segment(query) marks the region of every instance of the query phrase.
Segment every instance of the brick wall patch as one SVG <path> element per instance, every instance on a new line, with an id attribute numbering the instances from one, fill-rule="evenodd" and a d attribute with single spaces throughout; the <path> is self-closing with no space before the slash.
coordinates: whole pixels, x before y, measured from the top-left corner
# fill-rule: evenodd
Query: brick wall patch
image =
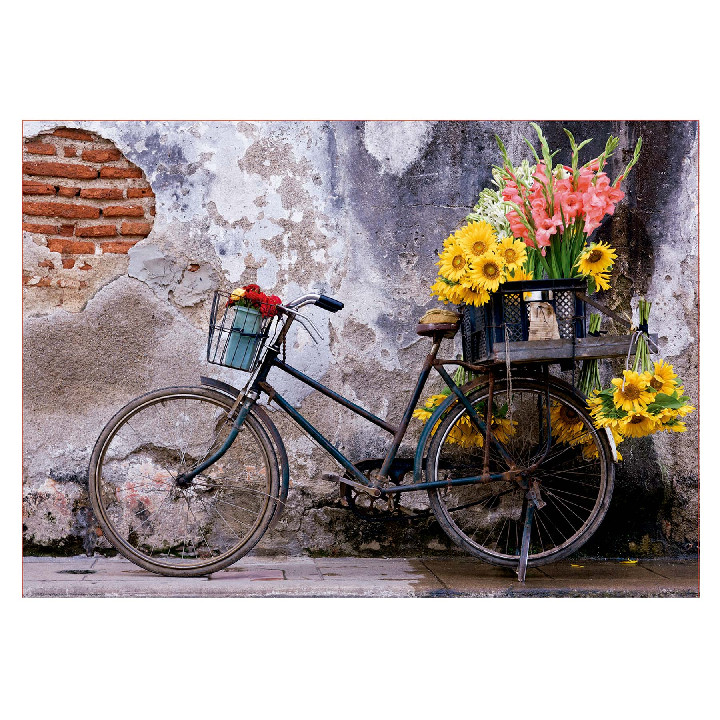
<path id="1" fill-rule="evenodd" d="M 93 132 L 75 128 L 61 127 L 23 140 L 22 191 L 23 230 L 35 245 L 47 247 L 45 254 L 40 260 L 36 251 L 24 253 L 23 283 L 26 292 L 35 293 L 56 305 L 65 304 L 71 292 L 75 305 L 79 305 L 93 289 L 100 286 L 108 272 L 116 276 L 130 248 L 151 232 L 155 213 L 155 195 L 142 170 L 126 158 L 114 143 Z"/>

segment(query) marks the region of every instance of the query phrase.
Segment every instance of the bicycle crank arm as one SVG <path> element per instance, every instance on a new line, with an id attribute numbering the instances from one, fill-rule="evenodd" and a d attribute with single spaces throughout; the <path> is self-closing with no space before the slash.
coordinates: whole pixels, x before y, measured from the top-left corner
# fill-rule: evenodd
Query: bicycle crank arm
<path id="1" fill-rule="evenodd" d="M 367 486 L 343 476 L 341 476 L 336 473 L 328 472 L 322 474 L 322 479 L 327 481 L 343 483 L 352 487 L 361 492 L 364 492 L 372 497 L 377 498 L 381 496 L 381 492 L 380 489 Z"/>

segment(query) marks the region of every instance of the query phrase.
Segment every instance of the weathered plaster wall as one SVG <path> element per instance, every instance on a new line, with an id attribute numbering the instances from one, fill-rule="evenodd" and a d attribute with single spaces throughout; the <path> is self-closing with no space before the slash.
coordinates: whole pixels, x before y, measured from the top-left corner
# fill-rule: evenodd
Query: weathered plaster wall
<path id="1" fill-rule="evenodd" d="M 156 196 L 153 231 L 115 261 L 86 302 L 66 304 L 42 287 L 27 287 L 24 359 L 25 539 L 29 551 L 74 552 L 98 543 L 86 501 L 87 463 L 96 437 L 111 415 L 134 396 L 157 387 L 196 382 L 202 372 L 241 386 L 243 374 L 204 363 L 204 344 L 212 289 L 254 282 L 286 299 L 316 289 L 343 300 L 346 309 L 336 315 L 310 310 L 325 339 L 318 346 L 299 328 L 288 347 L 294 365 L 383 416 L 398 419 L 428 344 L 414 333 L 417 319 L 433 303 L 427 292 L 436 272 L 434 250 L 463 220 L 481 188 L 490 183 L 490 166 L 499 159 L 492 136 L 497 132 L 518 160 L 526 156 L 522 137 L 533 133 L 527 123 L 495 122 L 216 122 L 99 122 L 75 123 L 27 122 L 26 139 L 61 126 L 84 128 L 112 142 L 130 162 L 142 169 Z M 661 351 L 686 381 L 687 392 L 697 400 L 697 129 L 695 123 L 541 123 L 554 147 L 567 147 L 562 126 L 570 127 L 577 138 L 595 137 L 587 152 L 598 154 L 608 133 L 620 134 L 625 151 L 642 135 L 645 149 L 614 218 L 597 232 L 620 250 L 613 291 L 604 300 L 629 312 L 632 297 L 644 292 L 655 301 L 652 319 L 661 336 Z M 624 444 L 614 501 L 606 521 L 587 549 L 592 553 L 623 554 L 691 552 L 698 544 L 697 414 L 692 415 L 685 435 L 660 436 Z M 275 413 L 291 457 L 292 486 L 285 518 L 260 544 L 259 552 L 424 553 L 451 549 L 435 523 L 368 525 L 338 506 L 336 487 L 319 479 L 334 463 Z M 382 455 L 385 439 L 373 437 L 372 426 L 343 412 L 341 419 L 323 398 L 294 382 L 277 376 L 277 386 L 344 451 L 357 458 Z M 25 234 L 25 261 L 38 255 L 37 235 Z M 614 174 L 627 159 L 622 155 L 610 165 Z"/>

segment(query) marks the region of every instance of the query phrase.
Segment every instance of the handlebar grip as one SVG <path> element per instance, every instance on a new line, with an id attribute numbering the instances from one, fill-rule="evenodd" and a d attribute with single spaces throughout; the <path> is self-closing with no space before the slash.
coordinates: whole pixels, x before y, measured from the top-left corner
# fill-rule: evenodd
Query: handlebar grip
<path id="1" fill-rule="evenodd" d="M 316 300 L 315 304 L 323 309 L 327 310 L 334 313 L 344 308 L 344 303 L 330 297 L 324 295 L 320 295 L 320 297 Z"/>

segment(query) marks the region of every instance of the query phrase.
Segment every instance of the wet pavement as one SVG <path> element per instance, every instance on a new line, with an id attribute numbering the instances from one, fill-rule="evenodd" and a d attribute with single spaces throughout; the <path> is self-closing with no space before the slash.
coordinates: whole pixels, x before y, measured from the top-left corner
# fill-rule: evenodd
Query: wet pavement
<path id="1" fill-rule="evenodd" d="M 79 556 L 70 558 L 28 557 L 23 560 L 23 596 L 29 597 L 699 597 L 699 564 L 697 560 L 642 560 L 631 562 L 616 560 L 570 560 L 529 569 L 525 584 L 519 583 L 514 570 L 496 567 L 468 557 L 385 558 L 246 557 L 230 568 L 202 578 L 171 578 L 152 574 L 119 557 L 112 558 Z"/>

